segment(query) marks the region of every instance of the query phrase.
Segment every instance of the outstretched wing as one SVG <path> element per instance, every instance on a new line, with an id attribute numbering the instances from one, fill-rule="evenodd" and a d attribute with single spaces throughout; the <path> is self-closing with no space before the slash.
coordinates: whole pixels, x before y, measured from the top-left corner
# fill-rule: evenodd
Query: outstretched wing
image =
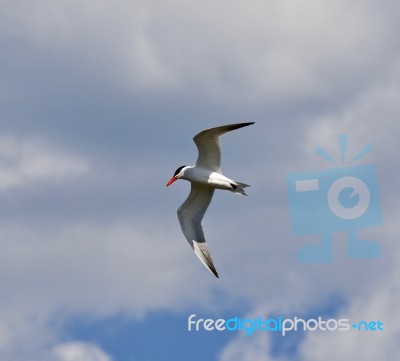
<path id="1" fill-rule="evenodd" d="M 204 215 L 213 197 L 214 189 L 212 188 L 195 183 L 191 183 L 191 191 L 188 197 L 185 201 L 179 208 L 177 212 L 182 231 L 188 241 L 192 247 L 196 255 L 209 271 L 213 273 L 217 277 L 219 277 L 217 272 L 213 264 L 206 242 L 201 224 Z"/>
<path id="2" fill-rule="evenodd" d="M 249 122 L 247 123 L 241 123 L 226 125 L 218 127 L 207 129 L 197 134 L 193 139 L 198 149 L 198 158 L 195 166 L 210 169 L 217 172 L 220 170 L 221 160 L 221 153 L 220 146 L 219 137 L 226 133 L 249 125 L 254 124 L 254 122 Z"/>

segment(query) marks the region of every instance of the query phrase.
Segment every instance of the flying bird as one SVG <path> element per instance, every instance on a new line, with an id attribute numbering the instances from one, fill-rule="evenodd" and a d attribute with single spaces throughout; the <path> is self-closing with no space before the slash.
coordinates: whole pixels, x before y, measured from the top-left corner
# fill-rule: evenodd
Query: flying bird
<path id="1" fill-rule="evenodd" d="M 207 269 L 219 278 L 218 274 L 213 263 L 207 246 L 202 227 L 201 222 L 208 207 L 212 199 L 215 189 L 228 190 L 236 194 L 247 195 L 244 189 L 250 185 L 227 178 L 223 175 L 220 168 L 221 162 L 221 151 L 219 138 L 226 133 L 240 128 L 254 124 L 254 122 L 248 122 L 221 126 L 204 130 L 196 135 L 193 139 L 198 149 L 198 156 L 195 166 L 190 166 L 184 165 L 177 169 L 171 179 L 167 182 L 167 187 L 177 180 L 182 179 L 191 182 L 191 190 L 188 197 L 177 211 L 178 217 L 182 231 L 197 256 Z"/>

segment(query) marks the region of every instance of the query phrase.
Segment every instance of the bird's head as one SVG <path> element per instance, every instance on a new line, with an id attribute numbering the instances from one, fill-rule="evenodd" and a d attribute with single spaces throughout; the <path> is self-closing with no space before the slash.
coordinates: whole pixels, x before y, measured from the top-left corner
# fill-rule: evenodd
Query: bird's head
<path id="1" fill-rule="evenodd" d="M 183 177 L 186 169 L 187 169 L 188 166 L 184 165 L 182 166 L 180 166 L 175 172 L 173 176 L 168 182 L 166 186 L 168 186 L 170 185 L 177 180 Z"/>

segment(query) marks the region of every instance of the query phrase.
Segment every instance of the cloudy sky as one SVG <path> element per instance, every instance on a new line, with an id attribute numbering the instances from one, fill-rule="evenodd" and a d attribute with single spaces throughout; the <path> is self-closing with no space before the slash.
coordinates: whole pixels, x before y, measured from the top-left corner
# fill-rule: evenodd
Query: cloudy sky
<path id="1" fill-rule="evenodd" d="M 121 361 L 176 360 L 255 361 L 373 359 L 397 360 L 400 337 L 400 298 L 399 197 L 400 76 L 399 3 L 393 0 L 308 0 L 196 1 L 184 0 L 0 0 L 0 291 L 0 359 L 6 361 Z M 290 208 L 285 179 L 291 173 L 337 168 L 313 152 L 320 145 L 336 159 L 340 159 L 338 134 L 348 134 L 348 154 L 354 157 L 367 143 L 374 151 L 354 165 L 374 164 L 377 168 L 383 226 L 358 231 L 362 239 L 376 240 L 382 248 L 382 258 L 353 260 L 346 257 L 346 232 L 334 233 L 333 262 L 316 266 L 302 263 L 296 258 L 302 246 L 319 242 L 320 235 L 297 237 L 291 231 Z M 247 198 L 217 191 L 203 222 L 213 259 L 221 278 L 213 278 L 195 257 L 180 230 L 175 211 L 187 195 L 190 186 L 183 180 L 166 189 L 165 184 L 178 166 L 194 163 L 197 155 L 192 137 L 204 128 L 245 121 L 257 123 L 223 137 L 223 170 L 227 176 L 252 185 Z M 299 332 L 283 337 L 273 332 L 256 332 L 248 337 L 242 332 L 187 332 L 187 317 L 194 312 L 199 318 L 261 317 L 345 318 L 353 320 L 383 321 L 384 332 Z"/>

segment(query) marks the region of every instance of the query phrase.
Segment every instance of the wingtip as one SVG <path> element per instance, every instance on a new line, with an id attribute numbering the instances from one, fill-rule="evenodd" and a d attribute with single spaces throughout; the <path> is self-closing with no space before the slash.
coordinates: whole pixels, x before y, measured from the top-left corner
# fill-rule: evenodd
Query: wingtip
<path id="1" fill-rule="evenodd" d="M 238 123 L 237 125 L 240 125 L 242 127 L 249 126 L 255 124 L 255 122 L 246 122 L 242 123 Z"/>
<path id="2" fill-rule="evenodd" d="M 215 268 L 213 264 L 210 266 L 211 265 L 207 265 L 203 263 L 209 271 L 211 273 L 217 278 L 220 278 L 218 273 Z"/>
<path id="3" fill-rule="evenodd" d="M 218 272 L 217 272 L 210 255 L 208 249 L 208 248 L 205 242 L 199 242 L 193 241 L 193 242 L 192 246 L 196 255 L 207 269 L 218 278 L 219 278 Z"/>
<path id="4" fill-rule="evenodd" d="M 214 274 L 216 278 L 219 278 L 219 275 L 215 268 L 211 270 L 213 274 Z"/>
<path id="5" fill-rule="evenodd" d="M 245 126 L 249 126 L 255 124 L 255 122 L 246 122 L 242 123 L 238 123 L 240 124 L 244 127 Z"/>
<path id="6" fill-rule="evenodd" d="M 213 265 L 211 266 L 213 267 L 206 266 L 206 267 L 216 278 L 220 278 L 218 273 Z"/>

